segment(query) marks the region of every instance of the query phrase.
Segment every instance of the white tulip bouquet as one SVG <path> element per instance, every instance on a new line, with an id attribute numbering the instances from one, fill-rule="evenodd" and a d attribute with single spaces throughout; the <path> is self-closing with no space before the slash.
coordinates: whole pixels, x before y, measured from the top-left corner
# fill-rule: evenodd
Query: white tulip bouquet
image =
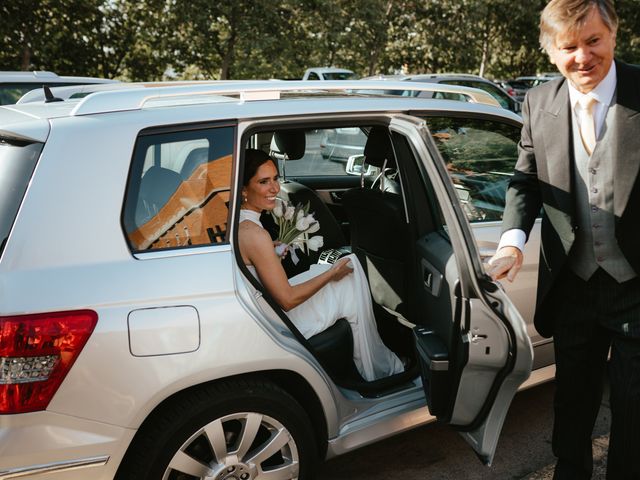
<path id="1" fill-rule="evenodd" d="M 275 207 L 271 212 L 275 222 L 279 229 L 277 240 L 281 243 L 276 249 L 277 253 L 281 256 L 287 246 L 291 252 L 292 259 L 294 263 L 298 263 L 298 258 L 295 252 L 297 248 L 307 251 L 309 250 L 316 251 L 323 246 L 323 238 L 321 235 L 309 236 L 319 230 L 320 226 L 313 214 L 309 212 L 309 203 L 303 206 L 299 204 L 295 206 L 290 202 L 278 199 Z"/>

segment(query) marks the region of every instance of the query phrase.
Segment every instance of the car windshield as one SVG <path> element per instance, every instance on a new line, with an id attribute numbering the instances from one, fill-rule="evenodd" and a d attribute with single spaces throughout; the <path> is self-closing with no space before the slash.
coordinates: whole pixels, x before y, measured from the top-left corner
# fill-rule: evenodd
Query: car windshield
<path id="1" fill-rule="evenodd" d="M 323 74 L 325 80 L 354 80 L 358 78 L 356 74 L 352 72 L 327 72 Z"/>
<path id="2" fill-rule="evenodd" d="M 39 143 L 18 142 L 0 137 L 0 256 L 2 252 L 15 218 L 43 145 Z"/>

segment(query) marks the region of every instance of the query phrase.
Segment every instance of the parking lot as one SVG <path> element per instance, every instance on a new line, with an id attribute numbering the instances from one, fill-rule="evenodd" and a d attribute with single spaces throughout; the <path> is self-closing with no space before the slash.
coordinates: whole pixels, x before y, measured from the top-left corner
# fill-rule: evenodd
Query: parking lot
<path id="1" fill-rule="evenodd" d="M 552 479 L 554 459 L 551 448 L 553 382 L 517 394 L 509 411 L 498 445 L 495 459 L 492 467 L 484 467 L 462 438 L 448 427 L 437 424 L 431 424 L 331 460 L 322 465 L 319 480 L 538 480 Z M 594 431 L 594 451 L 595 467 L 593 480 L 603 480 L 605 476 L 605 465 L 610 415 L 606 391 Z"/>

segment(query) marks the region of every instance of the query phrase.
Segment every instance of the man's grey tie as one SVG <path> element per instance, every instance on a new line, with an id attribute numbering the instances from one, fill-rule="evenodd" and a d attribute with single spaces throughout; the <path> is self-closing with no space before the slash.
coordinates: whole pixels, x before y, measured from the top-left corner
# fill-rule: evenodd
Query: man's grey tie
<path id="1" fill-rule="evenodd" d="M 596 141 L 595 124 L 594 120 L 593 109 L 597 100 L 590 96 L 584 96 L 579 101 L 580 107 L 579 111 L 580 131 L 581 138 L 584 146 L 589 155 L 591 155 L 595 147 Z"/>

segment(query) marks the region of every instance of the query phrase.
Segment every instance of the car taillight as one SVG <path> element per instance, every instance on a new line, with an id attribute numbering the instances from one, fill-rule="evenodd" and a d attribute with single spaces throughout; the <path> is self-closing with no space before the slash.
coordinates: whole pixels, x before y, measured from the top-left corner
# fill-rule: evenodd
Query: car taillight
<path id="1" fill-rule="evenodd" d="M 10 414 L 44 410 L 48 405 L 93 331 L 97 322 L 97 313 L 90 310 L 73 311 L 0 317 L 0 414 Z"/>

